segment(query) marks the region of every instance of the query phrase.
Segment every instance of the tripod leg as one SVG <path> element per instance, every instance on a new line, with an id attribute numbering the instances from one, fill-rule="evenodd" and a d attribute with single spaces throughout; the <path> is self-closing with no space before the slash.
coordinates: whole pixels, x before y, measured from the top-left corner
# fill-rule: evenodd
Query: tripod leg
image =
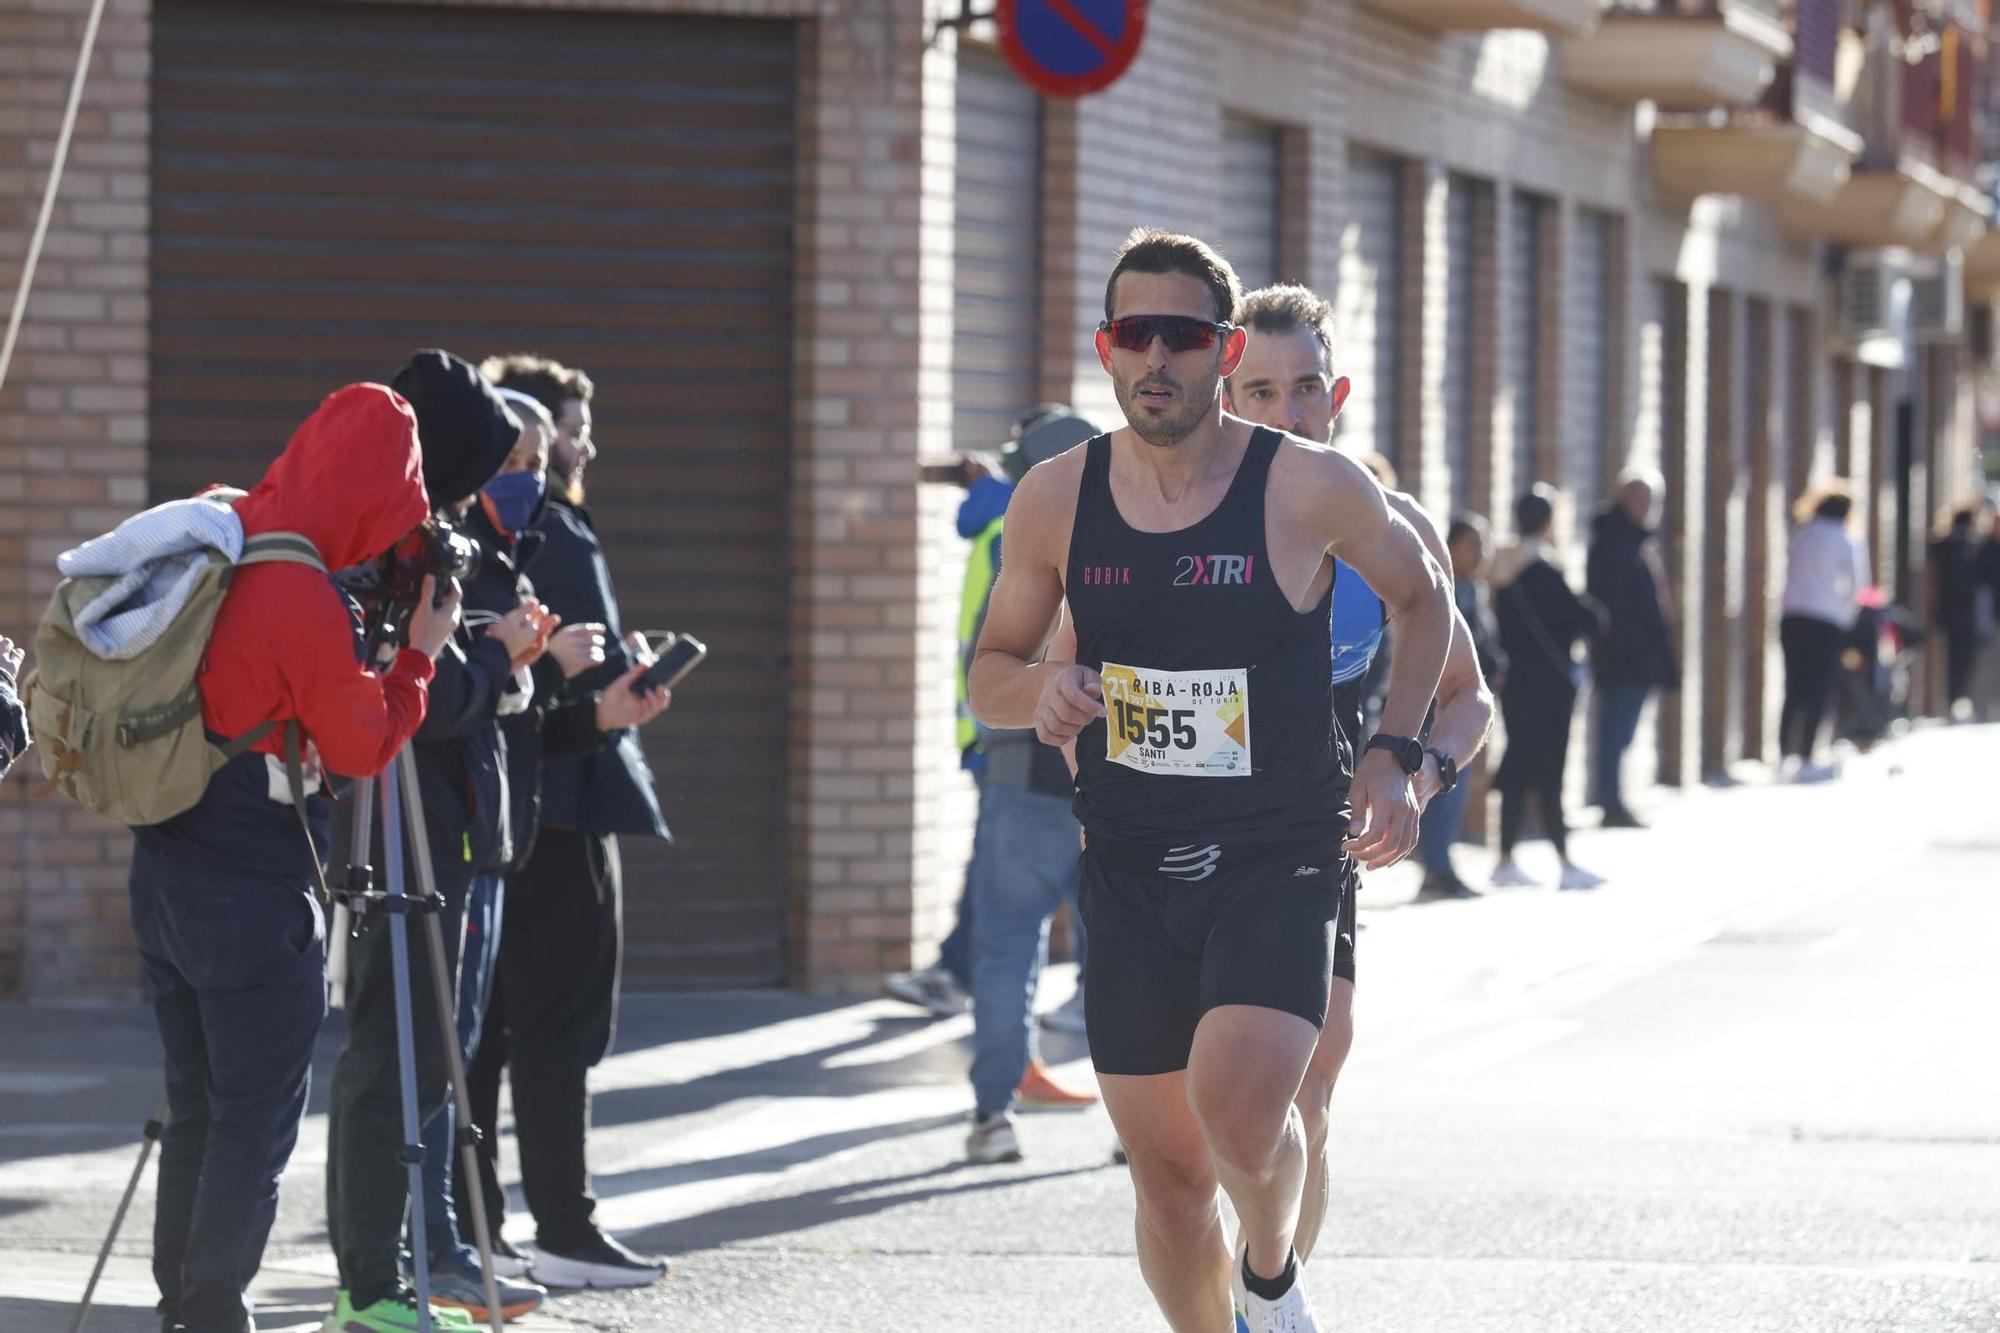
<path id="1" fill-rule="evenodd" d="M 399 1061 L 401 1115 L 405 1140 L 401 1155 L 407 1165 L 411 1224 L 417 1237 L 424 1236 L 421 1127 L 418 1112 L 408 942 L 408 915 L 392 910 L 389 921 Z M 381 808 L 383 821 L 386 892 L 390 899 L 404 898 L 402 828 L 399 817 L 398 770 L 393 764 L 381 777 Z M 412 1247 L 419 1333 L 432 1333 L 428 1255 L 425 1245 Z"/>
<path id="2" fill-rule="evenodd" d="M 82 1333 L 100 1279 L 154 1147 L 160 1136 L 169 1113 L 167 1097 L 162 1093 L 153 1115 L 145 1124 L 142 1150 L 116 1211 L 103 1245 L 98 1255 L 71 1328 L 71 1333 Z"/>
<path id="3" fill-rule="evenodd" d="M 474 1124 L 455 1021 L 455 1002 L 440 925 L 436 913 L 426 913 L 425 923 L 436 1009 L 447 1060 L 448 1078 L 458 1123 L 470 1129 Z M 482 1190 L 475 1187 L 467 1190 L 492 1333 L 502 1333 L 503 1320 L 491 1254 L 491 1233 Z M 427 830 L 412 756 L 406 748 L 396 761 L 402 768 L 402 787 L 405 810 L 416 847 L 428 848 Z M 435 893 L 434 872 L 426 855 L 415 857 L 420 893 Z M 479 1177 L 476 1158 L 469 1136 L 458 1166 L 476 1186 Z M 420 1229 L 413 1249 L 426 1248 Z"/>

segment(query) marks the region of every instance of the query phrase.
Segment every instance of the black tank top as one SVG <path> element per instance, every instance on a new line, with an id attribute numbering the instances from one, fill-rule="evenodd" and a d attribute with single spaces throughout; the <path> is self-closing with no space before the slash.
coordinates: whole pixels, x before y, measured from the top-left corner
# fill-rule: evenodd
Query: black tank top
<path id="1" fill-rule="evenodd" d="M 1078 661 L 1104 673 L 1107 717 L 1093 722 L 1078 738 L 1075 813 L 1093 837 L 1172 846 L 1201 841 L 1312 841 L 1338 837 L 1344 830 L 1350 763 L 1334 721 L 1331 675 L 1331 587 L 1308 612 L 1297 612 L 1279 585 L 1267 547 L 1266 490 L 1280 435 L 1258 428 L 1219 507 L 1191 527 L 1160 534 L 1128 527 L 1111 496 L 1109 435 L 1089 441 L 1066 570 L 1066 593 L 1078 637 Z"/>

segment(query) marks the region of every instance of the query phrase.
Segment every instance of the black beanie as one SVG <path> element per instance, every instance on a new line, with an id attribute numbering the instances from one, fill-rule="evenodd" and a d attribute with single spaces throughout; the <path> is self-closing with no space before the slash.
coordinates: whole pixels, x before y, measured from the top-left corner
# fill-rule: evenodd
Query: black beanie
<path id="1" fill-rule="evenodd" d="M 456 503 L 475 494 L 499 471 L 517 440 L 521 425 L 498 393 L 471 364 L 441 349 L 417 351 L 395 375 L 390 386 L 410 402 L 417 418 L 427 493 L 433 507 Z"/>

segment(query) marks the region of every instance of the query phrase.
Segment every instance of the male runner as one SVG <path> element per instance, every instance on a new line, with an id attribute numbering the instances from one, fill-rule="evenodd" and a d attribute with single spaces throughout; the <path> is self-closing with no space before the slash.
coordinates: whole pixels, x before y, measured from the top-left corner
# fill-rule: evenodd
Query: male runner
<path id="1" fill-rule="evenodd" d="M 1331 305 L 1303 286 L 1284 284 L 1263 288 L 1243 298 L 1242 317 L 1248 344 L 1234 375 L 1225 381 L 1225 401 L 1233 414 L 1316 443 L 1331 443 L 1333 425 L 1350 383 L 1331 374 Z M 1329 1122 L 1333 1089 L 1353 1040 L 1355 876 L 1347 882 L 1327 1018 L 1298 1098 L 1308 1143 L 1308 1177 L 1295 1248 L 1302 1259 L 1311 1256 L 1330 1201 Z M 1495 704 L 1480 671 L 1469 628 L 1454 611 L 1454 634 L 1437 692 L 1436 709 L 1417 786 L 1420 803 L 1449 789 L 1489 734 Z M 1332 622 L 1336 716 L 1357 751 L 1361 746 L 1362 687 L 1381 642 L 1387 610 L 1373 588 L 1347 568 L 1337 566 Z M 1388 506 L 1412 525 L 1443 570 L 1453 567 L 1436 521 L 1407 493 L 1386 491 Z M 1469 889 L 1463 894 L 1425 892 L 1420 897 L 1477 896 Z"/>
<path id="2" fill-rule="evenodd" d="M 1410 853 L 1417 833 L 1420 728 L 1452 636 L 1451 603 L 1444 576 L 1371 478 L 1347 457 L 1222 414 L 1219 385 L 1243 355 L 1237 280 L 1226 262 L 1195 238 L 1139 230 L 1124 245 L 1110 279 L 1096 347 L 1130 425 L 1031 470 L 1010 507 L 1009 546 L 970 676 L 972 707 L 989 727 L 1035 727 L 1046 744 L 1077 743 L 1077 812 L 1089 838 L 1083 859 L 1083 917 L 1092 937 L 1087 976 L 1089 1040 L 1109 1111 L 1131 1158 L 1142 1272 L 1175 1333 L 1219 1333 L 1230 1325 L 1232 1271 L 1242 1325 L 1252 1333 L 1317 1333 L 1292 1252 L 1307 1164 L 1297 1094 L 1325 1018 L 1336 921 L 1347 857 L 1383 867 Z M 1349 773 L 1331 694 L 1330 604 L 1336 554 L 1367 579 L 1399 617 L 1399 642 L 1381 734 L 1352 772 L 1352 823 L 1343 817 Z M 1076 631 L 1076 662 L 1042 659 L 1066 598 Z M 1227 1191 L 1244 1226 L 1245 1251 L 1233 1261 L 1221 1229 L 1217 1186 Z"/>

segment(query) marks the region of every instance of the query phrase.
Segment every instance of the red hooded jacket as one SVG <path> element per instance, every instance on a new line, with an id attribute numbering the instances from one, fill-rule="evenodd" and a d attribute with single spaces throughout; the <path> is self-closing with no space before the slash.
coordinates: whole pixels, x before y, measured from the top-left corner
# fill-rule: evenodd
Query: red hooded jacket
<path id="1" fill-rule="evenodd" d="M 420 652 L 402 650 L 384 675 L 357 664 L 352 617 L 342 597 L 323 575 L 308 566 L 272 562 L 238 569 L 219 612 L 200 678 L 207 729 L 225 737 L 239 736 L 268 721 L 298 718 L 327 770 L 349 777 L 372 777 L 382 770 L 423 721 L 434 664 Z M 334 392 L 303 424 L 254 490 L 235 507 L 247 535 L 290 530 L 311 539 L 329 570 L 347 569 L 378 557 L 428 515 L 415 415 L 406 400 L 380 384 L 354 384 Z M 261 753 L 283 754 L 283 734 L 275 732 L 254 748 Z"/>

